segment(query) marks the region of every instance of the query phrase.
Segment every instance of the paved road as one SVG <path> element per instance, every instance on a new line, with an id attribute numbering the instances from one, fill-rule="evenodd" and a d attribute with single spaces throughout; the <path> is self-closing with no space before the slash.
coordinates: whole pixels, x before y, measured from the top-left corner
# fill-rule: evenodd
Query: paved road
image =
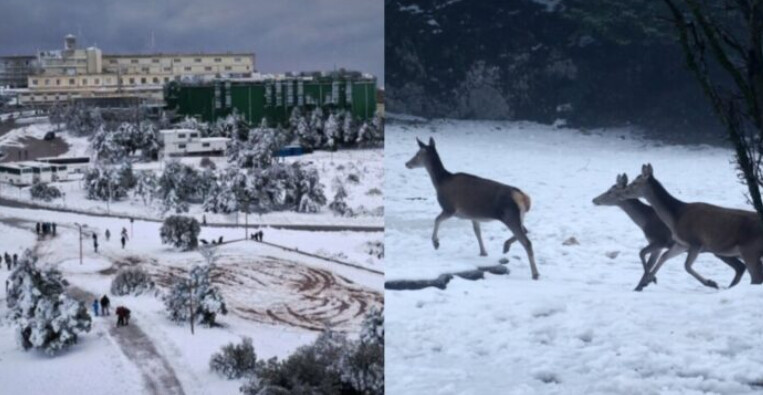
<path id="1" fill-rule="evenodd" d="M 48 207 L 25 201 L 12 200 L 0 196 L 0 206 L 17 208 L 45 210 L 60 212 L 64 212 L 94 216 L 99 217 L 106 217 L 126 219 L 133 218 L 137 220 L 161 223 L 162 220 L 153 218 L 137 217 L 132 217 L 121 214 L 115 214 L 95 213 L 84 210 L 80 210 L 69 208 Z M 268 227 L 276 229 L 280 229 L 306 231 L 333 231 L 340 232 L 344 231 L 367 232 L 384 232 L 384 226 L 366 226 L 344 225 L 326 225 L 304 224 L 260 224 L 248 226 L 253 229 L 260 227 Z M 242 228 L 245 226 L 225 223 L 208 223 L 204 226 L 223 228 Z"/>

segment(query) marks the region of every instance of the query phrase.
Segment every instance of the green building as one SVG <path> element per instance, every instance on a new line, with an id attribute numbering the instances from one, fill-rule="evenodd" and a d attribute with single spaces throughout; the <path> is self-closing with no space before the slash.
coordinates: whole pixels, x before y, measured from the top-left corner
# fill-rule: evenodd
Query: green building
<path id="1" fill-rule="evenodd" d="M 175 109 L 179 115 L 192 116 L 208 122 L 227 116 L 235 110 L 246 118 L 250 124 L 258 125 L 264 117 L 270 126 L 287 125 L 292 111 L 296 106 L 311 112 L 315 107 L 321 107 L 324 111 L 342 109 L 350 112 L 357 121 L 366 121 L 372 119 L 376 111 L 376 100 L 377 82 L 375 77 L 357 72 L 340 71 L 328 73 L 306 73 L 259 79 L 221 79 L 203 82 L 171 82 L 166 86 L 165 100 L 169 109 Z"/>

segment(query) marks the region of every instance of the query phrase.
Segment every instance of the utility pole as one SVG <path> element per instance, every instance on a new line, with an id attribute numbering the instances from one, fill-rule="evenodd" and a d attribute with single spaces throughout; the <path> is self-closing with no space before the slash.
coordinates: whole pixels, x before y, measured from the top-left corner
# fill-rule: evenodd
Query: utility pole
<path id="1" fill-rule="evenodd" d="M 192 277 L 190 280 L 189 278 L 189 284 L 190 306 L 190 326 L 192 335 L 194 335 L 194 323 L 195 319 L 194 300 L 194 295 L 193 291 L 194 287 L 194 281 Z"/>

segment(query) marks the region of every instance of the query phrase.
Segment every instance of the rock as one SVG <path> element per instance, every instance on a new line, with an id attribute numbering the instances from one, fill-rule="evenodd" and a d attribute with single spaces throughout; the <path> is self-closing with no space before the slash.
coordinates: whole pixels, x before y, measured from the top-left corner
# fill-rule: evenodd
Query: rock
<path id="1" fill-rule="evenodd" d="M 497 265 L 493 266 L 479 267 L 478 269 L 484 272 L 485 272 L 496 275 L 508 275 L 511 271 L 505 266 L 500 265 Z"/>
<path id="2" fill-rule="evenodd" d="M 611 259 L 615 259 L 619 254 L 621 252 L 617 251 L 611 251 L 604 254 Z"/>
<path id="3" fill-rule="evenodd" d="M 499 259 L 499 263 L 503 265 L 507 264 L 509 262 L 508 258 L 503 257 Z"/>
<path id="4" fill-rule="evenodd" d="M 577 239 L 573 236 L 564 241 L 563 244 L 565 246 L 579 245 L 580 244 Z"/>

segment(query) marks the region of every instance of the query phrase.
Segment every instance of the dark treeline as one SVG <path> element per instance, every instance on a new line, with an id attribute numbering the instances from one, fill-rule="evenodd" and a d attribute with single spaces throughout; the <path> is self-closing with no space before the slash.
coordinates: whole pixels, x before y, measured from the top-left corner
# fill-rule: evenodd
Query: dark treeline
<path id="1" fill-rule="evenodd" d="M 577 127 L 606 127 L 632 124 L 664 133 L 720 133 L 719 125 L 705 96 L 688 69 L 668 10 L 663 1 L 639 0 L 620 2 L 604 0 L 572 0 L 550 1 L 515 0 L 454 1 L 450 0 L 385 0 L 387 111 L 431 117 L 482 119 L 519 119 L 550 123 L 560 118 Z"/>

